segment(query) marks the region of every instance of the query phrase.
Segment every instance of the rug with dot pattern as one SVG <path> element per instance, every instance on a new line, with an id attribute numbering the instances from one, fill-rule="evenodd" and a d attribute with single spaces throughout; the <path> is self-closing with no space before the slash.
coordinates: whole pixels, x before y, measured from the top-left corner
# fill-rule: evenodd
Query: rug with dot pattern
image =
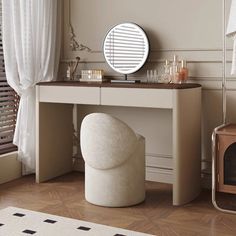
<path id="1" fill-rule="evenodd" d="M 24 209 L 12 207 L 7 207 L 7 208 L 0 210 L 0 236 L 31 236 L 29 235 L 38 236 L 150 236 L 152 235 L 133 231 L 103 225 L 99 224 L 62 217 Z"/>

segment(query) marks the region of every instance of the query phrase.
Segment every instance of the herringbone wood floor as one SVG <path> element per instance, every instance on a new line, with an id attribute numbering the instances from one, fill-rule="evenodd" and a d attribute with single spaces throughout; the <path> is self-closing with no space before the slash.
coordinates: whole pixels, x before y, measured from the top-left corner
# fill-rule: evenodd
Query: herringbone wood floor
<path id="1" fill-rule="evenodd" d="M 236 235 L 236 215 L 224 214 L 214 209 L 211 203 L 211 195 L 210 191 L 203 191 L 199 197 L 191 203 L 181 207 L 176 207 L 172 206 L 172 193 L 170 185 L 151 182 L 146 182 L 147 194 L 145 202 L 136 206 L 125 208 L 107 208 L 95 206 L 87 202 L 84 198 L 84 175 L 74 171 L 73 173 L 60 177 L 48 182 L 40 184 L 35 184 L 33 175 L 24 177 L 6 184 L 0 185 L 0 209 L 10 206 L 14 206 L 47 213 L 103 224 L 144 232 L 156 235 L 171 236 L 181 235 L 186 236 L 206 236 L 211 235 L 215 236 L 222 235 Z"/>

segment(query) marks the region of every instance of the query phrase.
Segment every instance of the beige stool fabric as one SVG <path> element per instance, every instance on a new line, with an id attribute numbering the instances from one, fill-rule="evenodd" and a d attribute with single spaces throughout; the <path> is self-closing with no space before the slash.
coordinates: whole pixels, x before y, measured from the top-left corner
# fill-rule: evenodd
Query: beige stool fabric
<path id="1" fill-rule="evenodd" d="M 145 140 L 142 136 L 135 134 L 133 130 L 123 122 L 116 118 L 104 113 L 93 113 L 86 116 L 82 122 L 80 135 L 81 147 L 82 154 L 85 161 L 85 197 L 87 201 L 97 205 L 112 207 L 123 207 L 137 204 L 145 200 Z"/>

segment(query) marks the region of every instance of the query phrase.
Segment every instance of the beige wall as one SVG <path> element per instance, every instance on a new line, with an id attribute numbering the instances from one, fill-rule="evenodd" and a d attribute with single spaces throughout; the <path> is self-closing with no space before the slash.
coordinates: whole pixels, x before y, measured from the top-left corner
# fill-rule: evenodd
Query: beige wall
<path id="1" fill-rule="evenodd" d="M 164 59 L 171 59 L 175 53 L 181 58 L 186 59 L 188 63 L 188 67 L 190 71 L 190 81 L 202 84 L 203 88 L 203 123 L 202 127 L 203 141 L 202 156 L 204 168 L 210 167 L 211 153 L 211 133 L 213 128 L 221 123 L 222 112 L 221 111 L 221 78 L 222 74 L 221 70 L 222 50 L 222 0 L 183 0 L 179 1 L 167 0 L 149 0 L 145 1 L 137 0 L 71 0 L 71 20 L 78 40 L 92 49 L 92 53 L 82 52 L 72 52 L 69 47 L 68 10 L 68 0 L 64 0 L 64 25 L 62 63 L 62 70 L 66 59 L 72 59 L 79 55 L 83 61 L 80 63 L 78 73 L 80 69 L 95 68 L 99 68 L 104 69 L 107 76 L 114 77 L 119 77 L 120 75 L 111 70 L 105 62 L 102 52 L 103 39 L 109 29 L 116 24 L 129 21 L 139 24 L 146 32 L 150 40 L 150 55 L 148 60 L 144 67 L 138 72 L 132 75 L 132 77 L 138 77 L 144 80 L 147 69 L 158 69 L 161 73 Z M 153 141 L 155 138 L 158 142 L 163 141 L 158 134 L 158 128 L 166 126 L 165 120 L 166 118 L 162 118 L 163 111 L 141 110 L 133 110 L 127 113 L 127 110 L 122 108 L 107 108 L 106 106 L 105 111 L 119 116 L 132 125 L 132 127 L 146 135 L 148 138 L 147 152 L 152 154 L 157 157 L 161 155 L 168 158 L 171 154 L 170 145 L 168 142 L 159 148 Z M 234 108 L 236 103 L 235 80 L 229 75 L 228 82 L 228 119 L 233 122 L 236 122 L 236 113 Z M 232 45 L 231 40 L 227 40 L 227 44 L 228 50 L 227 57 L 230 62 L 232 51 Z M 97 109 L 93 107 L 83 108 L 80 114 L 93 111 Z M 153 130 L 149 125 L 149 119 L 154 122 L 155 136 L 151 133 Z M 167 127 L 167 138 L 171 135 L 171 129 Z M 227 4 L 227 13 L 229 6 L 230 0 L 226 0 Z M 137 119 L 137 113 L 142 117 Z M 228 62 L 228 71 L 230 66 Z M 167 120 L 170 116 L 167 114 Z M 162 148 L 166 150 L 160 150 Z"/>

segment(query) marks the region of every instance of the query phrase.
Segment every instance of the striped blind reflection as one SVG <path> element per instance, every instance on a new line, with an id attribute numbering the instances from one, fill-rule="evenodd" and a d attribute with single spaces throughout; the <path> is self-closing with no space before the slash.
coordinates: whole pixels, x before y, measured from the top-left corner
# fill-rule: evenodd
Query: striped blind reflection
<path id="1" fill-rule="evenodd" d="M 9 86 L 6 80 L 6 78 L 4 62 L 3 47 L 2 42 L 2 9 L 1 0 L 0 3 L 0 154 L 6 153 L 11 151 L 16 150 L 16 146 L 12 144 L 13 140 L 14 130 L 15 130 L 16 118 L 17 111 L 19 99 L 17 95 L 13 89 Z"/>
<path id="2" fill-rule="evenodd" d="M 107 60 L 112 67 L 119 69 L 121 73 L 126 73 L 134 69 L 139 66 L 142 61 L 145 54 L 146 46 L 144 41 L 143 36 L 140 31 L 136 30 L 138 29 L 131 25 L 119 25 L 112 30 L 107 36 L 104 49 Z"/>

